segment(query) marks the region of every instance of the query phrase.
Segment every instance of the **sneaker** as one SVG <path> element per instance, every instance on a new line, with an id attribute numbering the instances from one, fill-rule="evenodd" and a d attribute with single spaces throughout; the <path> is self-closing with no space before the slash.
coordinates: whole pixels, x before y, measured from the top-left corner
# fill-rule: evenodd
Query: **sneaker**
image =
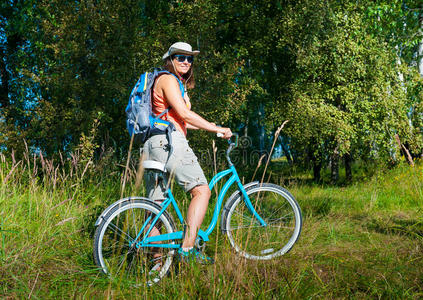
<path id="1" fill-rule="evenodd" d="M 199 251 L 194 247 L 188 251 L 183 251 L 181 247 L 178 251 L 178 252 L 180 260 L 185 263 L 195 262 L 206 265 L 214 264 L 214 259 L 211 258 Z"/>

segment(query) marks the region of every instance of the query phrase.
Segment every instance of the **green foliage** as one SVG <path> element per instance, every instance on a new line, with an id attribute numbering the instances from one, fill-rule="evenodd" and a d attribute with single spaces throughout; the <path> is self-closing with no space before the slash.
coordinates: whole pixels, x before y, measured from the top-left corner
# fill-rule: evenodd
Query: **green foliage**
<path id="1" fill-rule="evenodd" d="M 93 167 L 93 163 L 95 151 L 101 146 L 95 143 L 95 138 L 97 131 L 98 127 L 100 123 L 98 119 L 94 119 L 93 124 L 88 136 L 83 133 L 81 135 L 79 144 L 76 148 L 76 152 L 79 156 L 80 161 L 86 166 L 85 168 L 92 171 Z"/>
<path id="2" fill-rule="evenodd" d="M 233 255 L 218 232 L 208 247 L 209 254 L 219 253 L 217 264 L 206 269 L 173 270 L 160 286 L 150 289 L 134 289 L 100 276 L 91 258 L 93 225 L 102 210 L 122 195 L 145 194 L 136 159 L 129 159 L 129 171 L 125 172 L 128 138 L 125 127 L 124 109 L 131 89 L 141 72 L 162 64 L 161 56 L 173 42 L 185 40 L 201 51 L 195 63 L 196 88 L 190 92 L 194 111 L 215 123 L 228 126 L 251 138 L 250 150 L 259 150 L 260 155 L 270 147 L 274 130 L 289 118 L 282 134 L 290 138 L 290 146 L 295 162 L 325 168 L 347 153 L 366 167 L 380 161 L 398 160 L 399 149 L 393 137 L 397 134 L 415 157 L 422 153 L 423 103 L 422 77 L 416 72 L 417 48 L 422 42 L 422 6 L 419 0 L 327 1 L 165 0 L 81 1 L 13 0 L 0 3 L 0 147 L 8 156 L 0 155 L 0 296 L 6 298 L 133 298 L 143 294 L 147 298 L 326 298 L 421 298 L 422 258 L 422 230 L 421 207 L 423 174 L 421 162 L 413 169 L 401 164 L 385 174 L 374 170 L 375 175 L 345 187 L 326 187 L 301 183 L 311 181 L 309 172 L 300 180 L 290 166 L 291 178 L 281 178 L 282 171 L 269 166 L 271 180 L 294 182 L 290 187 L 304 211 L 305 225 L 299 244 L 287 255 L 269 264 L 244 261 Z M 211 133 L 195 132 L 189 137 L 194 150 L 210 150 Z M 262 166 L 248 166 L 244 175 L 261 177 Z M 184 193 L 177 192 L 185 210 L 189 200 Z M 123 192 L 121 182 L 128 183 Z"/>
<path id="3" fill-rule="evenodd" d="M 349 3 L 329 0 L 317 3 L 307 0 L 293 2 L 236 0 L 164 1 L 126 0 L 113 3 L 106 1 L 8 1 L 2 4 L 0 29 L 4 34 L 0 46 L 4 59 L 0 62 L 1 86 L 1 102 L 0 143 L 20 155 L 25 152 L 24 139 L 31 149 L 55 157 L 61 150 L 71 154 L 89 136 L 93 121 L 101 113 L 101 119 L 92 143 L 107 149 L 113 147 L 119 157 L 126 152 L 129 142 L 125 128 L 124 108 L 130 91 L 140 73 L 162 63 L 161 57 L 172 42 L 183 40 L 202 52 L 195 63 L 196 88 L 190 92 L 194 110 L 209 120 L 242 132 L 252 139 L 251 149 L 263 153 L 271 148 L 273 131 L 287 119 L 291 120 L 282 133 L 290 138 L 295 162 L 311 160 L 325 164 L 347 153 L 355 158 L 397 159 L 398 148 L 392 138 L 396 133 L 416 157 L 422 150 L 421 80 L 413 65 L 414 50 L 421 39 L 419 18 L 421 6 L 418 1 L 376 1 L 370 5 L 364 1 Z M 196 149 L 204 150 L 210 145 L 205 132 L 193 132 L 190 138 Z M 100 148 L 91 153 L 98 157 Z"/>
<path id="4" fill-rule="evenodd" d="M 312 156 L 321 159 L 332 159 L 333 152 L 342 155 L 348 153 L 354 157 L 388 159 L 395 149 L 392 136 L 396 133 L 408 137 L 407 100 L 403 84 L 398 76 L 399 69 L 395 62 L 395 55 L 384 41 L 374 36 L 369 35 L 362 8 L 357 4 L 344 5 L 328 2 L 312 5 L 310 1 L 302 1 L 293 6 L 287 17 L 290 21 L 284 32 L 286 37 L 281 46 L 289 46 L 296 59 L 297 76 L 289 86 L 292 92 L 288 108 L 288 117 L 291 121 L 287 129 L 287 134 L 295 138 L 295 149 L 303 149 L 302 153 L 312 152 Z M 284 103 L 286 99 L 281 99 L 280 103 Z"/>

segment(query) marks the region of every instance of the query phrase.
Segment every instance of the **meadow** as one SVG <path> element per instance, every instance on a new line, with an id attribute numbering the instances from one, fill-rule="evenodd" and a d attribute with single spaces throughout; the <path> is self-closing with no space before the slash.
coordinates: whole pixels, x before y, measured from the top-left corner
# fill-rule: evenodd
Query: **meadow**
<path id="1" fill-rule="evenodd" d="M 310 299 L 314 298 L 335 299 L 351 298 L 356 299 L 418 299 L 423 297 L 423 162 L 418 162 L 414 168 L 404 164 L 388 168 L 381 168 L 357 177 L 351 184 L 338 186 L 310 183 L 305 172 L 278 172 L 277 163 L 271 163 L 272 180 L 288 188 L 297 199 L 302 209 L 304 221 L 302 233 L 298 242 L 288 254 L 270 261 L 258 262 L 243 259 L 234 254 L 222 233 L 217 229 L 206 249 L 207 254 L 216 258 L 216 264 L 209 266 L 180 267 L 176 262 L 167 277 L 155 286 L 134 288 L 122 279 L 110 279 L 99 272 L 93 261 L 92 248 L 95 221 L 103 209 L 120 197 L 144 193 L 141 177 L 137 173 L 137 162 L 130 163 L 130 171 L 125 173 L 125 162 L 117 162 L 106 153 L 97 163 L 81 159 L 77 155 L 49 160 L 42 157 L 27 155 L 21 159 L 0 154 L 0 299 L 55 299 L 59 298 L 90 299 L 171 299 L 177 297 L 183 299 L 199 298 L 206 299 Z M 184 208 L 188 200 L 187 196 L 175 190 Z M 211 206 L 216 201 L 212 197 Z"/>

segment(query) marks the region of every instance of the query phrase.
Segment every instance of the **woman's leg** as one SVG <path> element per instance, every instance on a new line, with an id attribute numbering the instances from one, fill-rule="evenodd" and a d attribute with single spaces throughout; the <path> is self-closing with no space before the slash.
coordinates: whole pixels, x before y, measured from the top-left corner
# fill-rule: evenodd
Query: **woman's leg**
<path id="1" fill-rule="evenodd" d="M 190 191 L 191 193 L 192 199 L 188 208 L 187 221 L 188 226 L 182 246 L 184 248 L 190 248 L 194 246 L 197 233 L 202 223 L 207 210 L 209 199 L 211 195 L 211 192 L 208 185 L 200 185 L 195 187 Z"/>
<path id="2" fill-rule="evenodd" d="M 151 250 L 153 257 L 154 261 L 154 265 L 159 264 L 160 267 L 156 267 L 156 271 L 159 271 L 162 264 L 162 263 L 161 259 L 163 255 L 162 252 L 163 248 L 159 248 L 152 247 Z M 150 237 L 159 235 L 162 233 L 160 232 L 162 225 L 159 219 L 159 224 L 156 224 L 151 230 L 148 236 Z M 163 201 L 164 200 L 155 200 L 154 202 L 160 205 Z M 149 231 L 150 225 L 146 226 L 144 233 L 145 232 Z M 151 244 L 161 244 L 161 242 L 151 242 Z M 154 219 L 155 215 L 147 215 L 150 216 Z"/>

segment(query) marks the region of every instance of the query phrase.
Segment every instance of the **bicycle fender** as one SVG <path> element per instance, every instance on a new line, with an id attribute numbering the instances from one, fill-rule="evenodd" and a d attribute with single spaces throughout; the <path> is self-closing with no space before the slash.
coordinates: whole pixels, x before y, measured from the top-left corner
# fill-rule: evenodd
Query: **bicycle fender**
<path id="1" fill-rule="evenodd" d="M 233 200 L 234 199 L 238 197 L 241 193 L 241 192 L 239 189 L 233 193 L 227 200 L 222 211 L 222 218 L 220 223 L 221 231 L 224 232 L 225 232 L 224 227 L 225 221 L 226 223 L 227 212 Z M 254 181 L 243 185 L 243 188 L 246 190 L 256 186 L 260 184 L 260 182 L 258 181 Z"/>
<path id="2" fill-rule="evenodd" d="M 113 203 L 106 208 L 101 214 L 98 218 L 95 224 L 95 227 L 99 226 L 103 220 L 106 215 L 115 207 L 118 206 L 127 201 L 138 200 L 145 200 L 150 201 L 154 203 L 153 201 L 147 198 L 143 197 L 139 197 L 135 196 L 136 197 L 129 197 L 121 199 Z"/>

